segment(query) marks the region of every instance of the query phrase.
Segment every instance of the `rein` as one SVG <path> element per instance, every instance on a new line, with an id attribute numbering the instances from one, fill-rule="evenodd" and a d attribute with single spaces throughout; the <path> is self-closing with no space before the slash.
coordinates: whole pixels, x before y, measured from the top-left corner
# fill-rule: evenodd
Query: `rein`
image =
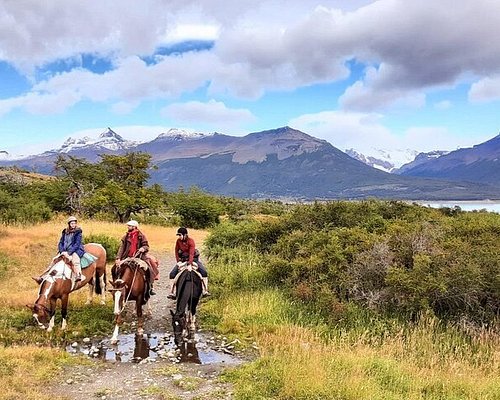
<path id="1" fill-rule="evenodd" d="M 136 264 L 133 277 L 128 294 L 126 298 L 120 311 L 120 315 L 122 313 L 125 308 L 128 301 L 130 297 L 133 287 L 137 273 L 137 271 L 140 267 L 137 265 Z"/>
<path id="2" fill-rule="evenodd" d="M 120 315 L 122 313 L 125 308 L 128 301 L 130 297 L 133 287 L 137 273 L 138 269 L 141 268 L 139 264 L 138 266 L 137 263 L 133 263 L 135 264 L 135 268 L 133 278 L 130 287 L 130 289 L 126 298 L 120 311 Z M 140 253 L 138 252 L 136 253 L 135 253 L 133 258 L 136 258 Z M 128 264 L 126 265 L 130 267 Z"/>

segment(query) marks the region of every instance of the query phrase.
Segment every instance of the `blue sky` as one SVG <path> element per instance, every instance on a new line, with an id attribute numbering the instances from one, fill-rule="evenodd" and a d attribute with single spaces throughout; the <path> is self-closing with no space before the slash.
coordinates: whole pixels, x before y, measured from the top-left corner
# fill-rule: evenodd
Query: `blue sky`
<path id="1" fill-rule="evenodd" d="M 429 151 L 437 149 L 449 150 L 481 143 L 499 132 L 500 79 L 500 2 L 492 0 L 377 0 L 261 0 L 222 1 L 106 0 L 98 3 L 69 0 L 0 2 L 0 134 L 2 145 L 11 155 L 31 154 L 58 147 L 69 137 L 96 136 L 108 127 L 130 140 L 148 140 L 173 127 L 239 135 L 288 125 L 328 141 L 342 150 L 353 148 L 371 155 L 376 149 Z"/>

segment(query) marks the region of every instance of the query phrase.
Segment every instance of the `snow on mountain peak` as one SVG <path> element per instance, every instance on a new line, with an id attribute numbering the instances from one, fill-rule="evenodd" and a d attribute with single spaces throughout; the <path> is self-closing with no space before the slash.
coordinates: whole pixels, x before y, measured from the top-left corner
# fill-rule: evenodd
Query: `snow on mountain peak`
<path id="1" fill-rule="evenodd" d="M 352 157 L 373 167 L 388 172 L 392 172 L 396 169 L 400 168 L 401 166 L 414 160 L 419 153 L 418 151 L 410 149 L 383 149 L 372 148 L 361 151 L 353 149 L 346 149 L 345 152 Z"/>
<path id="2" fill-rule="evenodd" d="M 172 139 L 179 140 L 183 140 L 198 139 L 206 136 L 205 134 L 196 132 L 195 131 L 175 128 L 171 128 L 166 132 L 161 133 L 156 139 L 164 140 L 166 139 L 170 140 Z"/>
<path id="3" fill-rule="evenodd" d="M 74 138 L 70 137 L 66 140 L 58 151 L 65 153 L 68 153 L 75 150 L 80 150 L 88 148 L 106 149 L 115 151 L 116 150 L 124 150 L 133 146 L 136 145 L 136 142 L 126 140 L 110 128 L 100 134 L 97 138 L 93 138 L 86 136 L 82 138 Z"/>

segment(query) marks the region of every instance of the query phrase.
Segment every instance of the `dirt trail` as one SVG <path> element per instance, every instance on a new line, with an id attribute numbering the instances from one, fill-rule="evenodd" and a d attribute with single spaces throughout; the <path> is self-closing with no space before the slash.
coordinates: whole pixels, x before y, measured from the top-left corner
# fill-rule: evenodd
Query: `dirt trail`
<path id="1" fill-rule="evenodd" d="M 164 255 L 160 257 L 161 280 L 155 283 L 156 295 L 151 297 L 152 316 L 145 321 L 145 334 L 154 334 L 153 339 L 164 344 L 164 354 L 153 359 L 149 358 L 137 363 L 129 361 L 124 362 L 92 360 L 90 365 L 81 365 L 67 368 L 50 389 L 56 396 L 66 399 L 193 399 L 233 399 L 231 386 L 217 380 L 223 370 L 229 366 L 244 362 L 244 357 L 237 354 L 226 355 L 231 352 L 224 345 L 224 338 L 214 337 L 207 333 L 197 334 L 196 350 L 208 351 L 216 356 L 204 360 L 202 364 L 193 363 L 189 352 L 184 354 L 183 361 L 187 358 L 188 362 L 179 362 L 172 358 L 174 351 L 173 342 L 169 341 L 171 329 L 170 308 L 174 308 L 174 302 L 167 299 L 168 289 L 168 273 L 174 262 L 172 257 Z M 125 320 L 130 322 L 135 321 L 135 313 L 127 312 Z M 103 346 L 109 345 L 109 338 L 105 338 Z M 110 297 L 106 301 L 112 301 Z M 228 363 L 227 357 L 231 357 Z"/>

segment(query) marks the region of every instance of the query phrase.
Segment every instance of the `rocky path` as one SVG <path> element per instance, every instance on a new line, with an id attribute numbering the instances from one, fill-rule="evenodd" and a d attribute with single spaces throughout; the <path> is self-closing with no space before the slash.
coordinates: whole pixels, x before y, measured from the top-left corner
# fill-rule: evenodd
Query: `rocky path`
<path id="1" fill-rule="evenodd" d="M 129 349 L 111 346 L 108 338 L 100 339 L 98 344 L 95 340 L 87 343 L 74 343 L 71 350 L 89 355 L 89 364 L 67 368 L 59 381 L 54 383 L 50 389 L 55 396 L 67 399 L 213 399 L 233 399 L 231 386 L 217 379 L 225 368 L 243 363 L 244 357 L 224 338 L 203 332 L 197 333 L 195 341 L 186 345 L 182 352 L 174 346 L 171 334 L 171 322 L 169 309 L 175 307 L 174 302 L 166 298 L 168 287 L 168 271 L 173 262 L 169 257 L 161 257 L 161 280 L 156 282 L 155 287 L 156 294 L 151 300 L 152 316 L 146 319 L 145 326 L 146 335 L 138 341 L 135 340 L 133 321 L 135 320 L 135 312 L 126 312 L 126 319 L 132 333 L 120 335 L 121 346 L 126 346 L 129 341 Z"/>

